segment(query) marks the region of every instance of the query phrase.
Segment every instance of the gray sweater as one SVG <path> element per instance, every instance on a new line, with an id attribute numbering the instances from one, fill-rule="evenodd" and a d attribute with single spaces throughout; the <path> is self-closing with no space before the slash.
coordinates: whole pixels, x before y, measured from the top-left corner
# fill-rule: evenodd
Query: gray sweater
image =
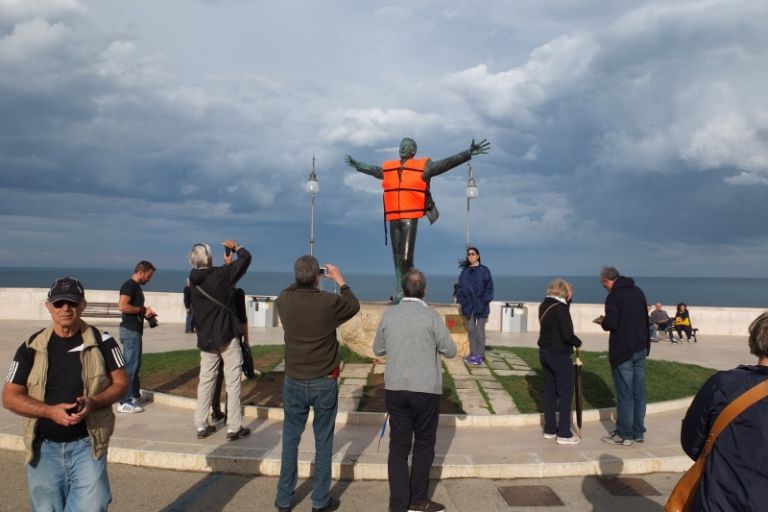
<path id="1" fill-rule="evenodd" d="M 390 307 L 384 314 L 377 329 L 373 350 L 376 355 L 386 355 L 385 389 L 442 394 L 442 371 L 440 354 L 452 359 L 457 353 L 457 348 L 441 316 L 421 301 L 408 298 L 404 298 L 398 305 Z"/>

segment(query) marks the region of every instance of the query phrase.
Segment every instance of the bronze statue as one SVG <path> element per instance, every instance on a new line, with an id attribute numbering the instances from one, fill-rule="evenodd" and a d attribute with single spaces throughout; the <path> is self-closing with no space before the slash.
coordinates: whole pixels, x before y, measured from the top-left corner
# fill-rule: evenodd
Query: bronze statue
<path id="1" fill-rule="evenodd" d="M 399 151 L 400 160 L 389 160 L 378 166 L 359 162 L 347 154 L 345 158 L 346 163 L 360 172 L 382 180 L 384 195 L 385 232 L 388 221 L 394 262 L 396 286 L 395 303 L 402 297 L 401 282 L 402 275 L 413 266 L 418 219 L 426 215 L 432 225 L 440 215 L 430 194 L 430 179 L 444 173 L 471 159 L 473 155 L 486 154 L 490 148 L 490 144 L 485 139 L 478 143 L 472 140 L 469 149 L 441 160 L 433 162 L 430 158 L 414 158 L 417 150 L 416 142 L 410 138 L 403 138 L 400 144 Z"/>

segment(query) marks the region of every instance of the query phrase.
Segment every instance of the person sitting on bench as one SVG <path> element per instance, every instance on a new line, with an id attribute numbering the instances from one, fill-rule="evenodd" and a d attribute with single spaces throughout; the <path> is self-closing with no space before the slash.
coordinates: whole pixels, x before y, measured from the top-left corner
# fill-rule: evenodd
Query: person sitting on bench
<path id="1" fill-rule="evenodd" d="M 690 342 L 692 338 L 692 332 L 690 316 L 685 303 L 679 303 L 677 306 L 677 312 L 674 321 L 674 325 L 680 339 L 682 342 L 682 333 L 685 332 L 688 342 Z"/>
<path id="2" fill-rule="evenodd" d="M 671 343 L 676 343 L 672 331 L 673 325 L 673 321 L 663 309 L 661 303 L 657 302 L 655 305 L 655 310 L 650 313 L 650 321 L 657 327 L 658 331 L 667 331 Z"/>

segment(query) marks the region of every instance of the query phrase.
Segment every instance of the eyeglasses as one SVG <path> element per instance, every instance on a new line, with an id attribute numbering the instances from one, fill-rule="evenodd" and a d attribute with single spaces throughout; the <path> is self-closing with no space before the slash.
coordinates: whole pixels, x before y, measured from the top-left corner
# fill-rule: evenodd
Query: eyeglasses
<path id="1" fill-rule="evenodd" d="M 51 302 L 52 306 L 56 309 L 59 309 L 66 305 L 73 309 L 79 307 L 80 303 L 73 302 L 68 300 L 59 300 L 52 303 Z"/>
<path id="2" fill-rule="evenodd" d="M 475 256 L 478 254 L 475 252 L 469 252 L 468 251 L 467 256 Z"/>

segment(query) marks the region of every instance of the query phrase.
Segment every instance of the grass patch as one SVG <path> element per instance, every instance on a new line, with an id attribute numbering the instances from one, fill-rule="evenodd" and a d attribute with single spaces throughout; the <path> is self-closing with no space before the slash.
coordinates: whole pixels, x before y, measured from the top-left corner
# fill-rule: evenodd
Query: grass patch
<path id="1" fill-rule="evenodd" d="M 715 370 L 695 365 L 650 359 L 646 359 L 646 394 L 648 403 L 682 398 L 694 395 L 708 378 L 715 373 Z M 498 351 L 507 351 L 515 353 L 535 372 L 535 376 L 520 377 L 514 376 L 506 377 L 496 376 L 497 379 L 511 395 L 521 413 L 541 412 L 543 408 L 543 392 L 544 386 L 537 348 L 521 347 L 494 347 Z M 610 366 L 606 352 L 583 352 L 580 357 L 584 364 L 582 368 L 584 409 L 615 407 L 615 401 Z"/>
<path id="2" fill-rule="evenodd" d="M 373 359 L 363 356 L 356 353 L 349 349 L 346 345 L 340 344 L 339 351 L 341 359 L 344 363 L 358 364 L 373 363 L 374 361 Z"/>

